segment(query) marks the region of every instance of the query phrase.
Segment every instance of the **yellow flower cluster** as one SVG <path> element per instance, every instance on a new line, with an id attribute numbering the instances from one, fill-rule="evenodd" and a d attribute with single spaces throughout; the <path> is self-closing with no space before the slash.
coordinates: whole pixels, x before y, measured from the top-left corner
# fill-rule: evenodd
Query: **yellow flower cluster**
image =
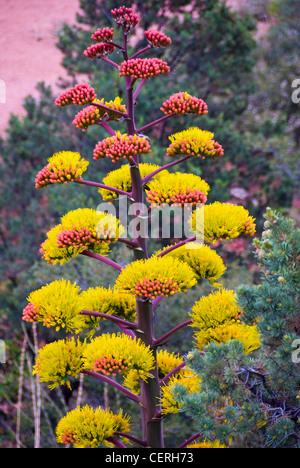
<path id="1" fill-rule="evenodd" d="M 55 227 L 48 232 L 46 241 L 41 246 L 40 251 L 44 260 L 50 263 L 62 263 L 69 262 L 71 258 L 75 258 L 80 253 L 87 250 L 103 255 L 109 251 L 109 244 L 117 241 L 124 231 L 124 228 L 120 225 L 119 221 L 115 216 L 102 212 L 91 209 L 78 209 L 68 213 L 61 218 L 61 224 Z"/>
<path id="2" fill-rule="evenodd" d="M 117 431 L 129 433 L 130 429 L 130 419 L 127 415 L 123 415 L 122 409 L 116 416 L 110 409 L 103 410 L 102 408 L 93 409 L 87 405 L 84 407 L 79 407 L 67 413 L 68 414 L 59 421 L 56 430 L 57 442 L 65 445 L 72 443 L 75 448 L 96 448 L 102 444 L 107 447 L 111 445 L 105 441 Z"/>
<path id="3" fill-rule="evenodd" d="M 131 371 L 135 371 L 141 380 L 147 380 L 150 372 L 154 365 L 155 361 L 151 349 L 144 344 L 140 339 L 133 339 L 127 335 L 119 334 L 104 334 L 92 340 L 84 349 L 84 362 L 85 368 L 91 370 L 109 375 L 118 372 L 122 374 L 126 374 Z"/>
<path id="4" fill-rule="evenodd" d="M 147 260 L 138 260 L 128 265 L 120 274 L 116 282 L 116 288 L 122 291 L 127 291 L 133 294 L 137 297 L 143 297 L 153 299 L 158 296 L 168 296 L 180 292 L 185 292 L 197 283 L 193 270 L 187 264 L 176 259 L 176 258 L 164 256 L 165 257 L 152 257 Z"/>
<path id="5" fill-rule="evenodd" d="M 112 120 L 118 120 L 122 117 L 114 112 L 114 110 L 125 114 L 126 116 L 126 107 L 122 103 L 122 99 L 118 97 L 113 101 L 105 102 L 104 98 L 100 100 L 95 98 L 93 101 L 94 103 L 106 106 L 108 109 L 103 108 L 93 105 L 88 106 L 79 112 L 75 117 L 73 124 L 78 128 L 82 129 L 82 131 L 86 131 L 88 127 L 95 124 L 98 120 L 108 116 Z"/>
<path id="6" fill-rule="evenodd" d="M 235 339 L 242 343 L 246 354 L 248 354 L 260 347 L 260 342 L 258 329 L 255 325 L 251 326 L 241 322 L 241 318 L 243 313 L 236 300 L 236 296 L 234 292 L 221 289 L 201 298 L 192 308 L 191 318 L 192 322 L 191 326 L 199 330 L 195 334 L 198 348 L 201 350 L 210 342 L 223 343 Z"/>
<path id="7" fill-rule="evenodd" d="M 157 360 L 158 374 L 160 379 L 164 378 L 167 375 L 174 369 L 178 366 L 183 363 L 183 360 L 178 354 L 170 353 L 166 350 L 159 350 L 157 353 Z M 140 383 L 138 373 L 135 371 L 130 371 L 126 376 L 124 380 L 123 384 L 128 388 L 134 393 L 138 395 L 140 394 Z M 176 374 L 177 378 L 181 375 L 187 376 L 192 374 L 190 370 L 186 367 L 179 370 Z"/>
<path id="8" fill-rule="evenodd" d="M 169 173 L 162 175 L 159 179 L 155 179 L 150 182 L 146 190 L 147 196 L 147 201 L 152 204 L 152 206 L 160 205 L 164 203 L 180 206 L 184 206 L 186 204 L 196 205 L 198 203 L 205 203 L 207 199 L 207 195 L 211 187 L 202 179 L 200 177 L 193 174 L 186 174 L 178 172 L 176 173 Z"/>
<path id="9" fill-rule="evenodd" d="M 222 259 L 214 250 L 205 245 L 198 245 L 195 243 L 189 243 L 171 251 L 164 255 L 174 257 L 181 261 L 186 262 L 193 270 L 197 280 L 201 278 L 205 279 L 212 283 L 213 283 L 225 273 L 226 268 Z M 167 249 L 167 246 L 163 251 Z"/>
<path id="10" fill-rule="evenodd" d="M 89 162 L 83 158 L 79 153 L 68 151 L 62 151 L 54 154 L 52 157 L 48 159 L 48 163 L 37 175 L 35 181 L 35 185 L 37 189 L 42 188 L 48 185 L 58 183 L 68 183 L 81 178 L 82 175 L 87 169 Z"/>
<path id="11" fill-rule="evenodd" d="M 112 289 L 106 289 L 102 287 L 97 287 L 95 288 L 90 288 L 80 294 L 78 307 L 83 310 L 98 312 L 119 317 L 128 321 L 133 322 L 136 320 L 136 301 L 133 295 Z M 99 324 L 99 322 L 104 319 L 102 318 L 92 316 L 82 315 L 77 327 L 79 331 L 83 329 L 93 328 L 92 334 Z"/>
<path id="12" fill-rule="evenodd" d="M 199 236 L 203 235 L 206 242 L 215 244 L 218 241 L 226 240 L 238 237 L 240 235 L 253 236 L 255 232 L 255 220 L 250 216 L 248 211 L 243 206 L 235 205 L 228 203 L 215 202 L 195 210 L 190 220 L 190 224 L 193 231 Z M 204 209 L 204 230 L 202 224 L 197 222 L 198 210 L 200 209 Z"/>
<path id="13" fill-rule="evenodd" d="M 62 280 L 57 280 L 41 288 L 30 293 L 27 299 L 28 304 L 23 311 L 23 320 L 29 322 L 41 322 L 48 327 L 56 327 L 56 332 L 62 328 L 69 332 L 75 331 L 77 333 L 91 328 L 90 336 L 94 333 L 99 324 L 100 320 L 104 320 L 104 318 L 84 315 L 79 314 L 83 310 L 104 313 L 104 314 L 117 316 L 128 321 L 134 322 L 136 318 L 136 302 L 134 296 L 127 293 L 101 287 L 93 288 L 80 292 L 80 288 L 76 283 L 72 284 L 70 281 Z"/>
<path id="14" fill-rule="evenodd" d="M 214 140 L 214 133 L 194 127 L 188 129 L 170 136 L 169 138 L 171 143 L 167 149 L 167 155 L 170 156 L 187 155 L 200 157 L 204 159 L 207 157 L 219 157 L 224 155 L 224 151 L 221 145 Z"/>
<path id="15" fill-rule="evenodd" d="M 49 388 L 52 389 L 60 385 L 68 385 L 71 389 L 69 379 L 72 378 L 77 378 L 79 374 L 84 367 L 83 352 L 86 345 L 73 338 L 69 340 L 61 340 L 48 344 L 39 350 L 38 356 L 34 367 L 33 374 L 38 374 L 41 382 L 50 382 Z"/>
<path id="16" fill-rule="evenodd" d="M 28 303 L 32 305 L 36 313 L 34 320 L 26 320 L 26 308 L 24 309 L 25 313 L 24 321 L 31 321 L 42 322 L 45 326 L 50 327 L 55 326 L 57 332 L 60 328 L 64 328 L 67 332 L 72 331 L 77 328 L 80 321 L 80 316 L 78 315 L 80 312 L 79 295 L 80 287 L 65 280 L 57 280 L 39 289 L 32 292 L 27 299 Z"/>
<path id="17" fill-rule="evenodd" d="M 222 444 L 221 443 L 219 440 L 212 441 L 208 441 L 204 440 L 206 441 L 200 442 L 195 441 L 194 443 L 187 445 L 187 448 L 192 448 L 190 449 L 199 448 L 214 448 L 212 449 L 221 448 L 228 448 L 226 445 Z"/>
<path id="18" fill-rule="evenodd" d="M 110 172 L 103 180 L 103 184 L 130 193 L 132 189 L 132 184 L 129 165 L 125 164 L 118 169 Z M 139 166 L 141 177 L 143 178 L 161 167 L 153 164 L 149 164 L 141 163 Z M 100 188 L 98 191 L 102 196 L 104 200 L 108 200 L 117 198 L 118 196 L 115 192 L 105 189 Z M 159 179 L 160 176 L 168 171 L 162 171 L 156 175 L 154 179 Z"/>
<path id="19" fill-rule="evenodd" d="M 198 376 L 190 371 L 189 375 L 178 374 L 171 377 L 167 384 L 162 386 L 161 390 L 161 394 L 162 414 L 179 413 L 182 407 L 182 403 L 175 399 L 174 390 L 176 383 L 185 387 L 188 393 L 200 392 L 200 388 L 201 382 Z"/>
<path id="20" fill-rule="evenodd" d="M 126 114 L 127 112 L 126 107 L 122 102 L 122 98 L 118 97 L 114 98 L 116 99 L 106 102 L 105 103 L 103 98 L 100 102 L 100 104 L 104 103 L 104 105 L 110 109 L 112 110 L 107 110 L 105 111 L 111 120 L 118 120 L 122 117 L 113 112 L 114 110 Z"/>

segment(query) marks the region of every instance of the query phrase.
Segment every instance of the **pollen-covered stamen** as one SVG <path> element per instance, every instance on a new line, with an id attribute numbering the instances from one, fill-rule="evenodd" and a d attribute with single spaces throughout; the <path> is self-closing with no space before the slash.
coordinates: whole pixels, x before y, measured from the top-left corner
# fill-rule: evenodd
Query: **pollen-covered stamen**
<path id="1" fill-rule="evenodd" d="M 196 97 L 190 95 L 186 92 L 180 92 L 171 96 L 168 100 L 164 102 L 160 110 L 166 115 L 171 114 L 187 114 L 204 115 L 208 113 L 208 106 L 203 100 Z"/>
<path id="2" fill-rule="evenodd" d="M 166 62 L 156 58 L 144 59 L 139 58 L 135 59 L 130 59 L 124 62 L 119 66 L 119 70 L 120 76 L 130 76 L 136 79 L 145 79 L 162 74 L 166 74 L 170 72 L 170 69 Z"/>
<path id="3" fill-rule="evenodd" d="M 119 373 L 125 372 L 128 368 L 128 364 L 126 360 L 127 359 L 119 359 L 113 358 L 103 357 L 99 359 L 96 359 L 94 365 L 93 370 L 96 372 L 100 372 L 104 374 L 105 375 L 111 375 L 116 376 L 118 372 Z"/>
<path id="4" fill-rule="evenodd" d="M 138 282 L 135 286 L 133 291 L 136 297 L 145 297 L 149 298 L 154 299 L 158 296 L 163 296 L 167 297 L 174 294 L 179 291 L 179 286 L 177 282 L 171 279 L 164 278 L 164 279 L 155 278 L 151 279 L 145 278 Z"/>
<path id="5" fill-rule="evenodd" d="M 163 33 L 159 31 L 153 30 L 149 30 L 144 32 L 149 44 L 153 47 L 165 47 L 169 46 L 172 42 L 171 38 L 167 36 Z"/>

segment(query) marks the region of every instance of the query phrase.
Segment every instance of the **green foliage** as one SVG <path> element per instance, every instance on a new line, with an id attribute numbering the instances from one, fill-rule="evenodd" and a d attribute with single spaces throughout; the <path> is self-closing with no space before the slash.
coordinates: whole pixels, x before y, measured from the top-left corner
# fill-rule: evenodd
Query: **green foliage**
<path id="1" fill-rule="evenodd" d="M 174 389 L 175 396 L 182 404 L 182 411 L 192 418 L 203 437 L 209 440 L 219 440 L 230 447 L 257 448 L 272 448 L 299 447 L 299 410 L 299 393 L 300 383 L 299 362 L 292 356 L 300 335 L 299 308 L 299 287 L 300 281 L 299 253 L 300 229 L 296 229 L 294 221 L 285 217 L 269 208 L 266 213 L 265 229 L 261 240 L 255 239 L 256 254 L 262 275 L 261 282 L 258 286 L 241 286 L 237 288 L 238 302 L 244 312 L 243 320 L 251 325 L 255 320 L 261 335 L 261 348 L 250 355 L 245 356 L 242 345 L 235 340 L 220 344 L 210 343 L 203 353 L 192 352 L 188 355 L 189 363 L 201 379 L 199 393 L 187 394 L 184 388 L 177 385 Z"/>

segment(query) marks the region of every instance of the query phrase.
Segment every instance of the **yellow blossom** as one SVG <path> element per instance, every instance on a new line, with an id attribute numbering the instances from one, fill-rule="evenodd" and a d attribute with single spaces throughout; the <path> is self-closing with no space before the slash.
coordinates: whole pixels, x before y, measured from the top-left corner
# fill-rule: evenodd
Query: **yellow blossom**
<path id="1" fill-rule="evenodd" d="M 171 256 L 187 263 L 193 270 L 197 279 L 203 278 L 213 283 L 225 273 L 226 268 L 222 259 L 215 251 L 204 245 L 198 245 L 195 243 L 189 243 L 173 250 L 164 255 Z M 167 246 L 162 252 L 168 248 Z"/>
<path id="2" fill-rule="evenodd" d="M 204 209 L 204 238 L 206 242 L 215 244 L 219 240 L 236 238 L 240 235 L 253 236 L 255 232 L 254 218 L 250 217 L 248 211 L 242 206 L 226 203 L 214 202 L 216 203 L 206 205 L 200 209 Z M 197 226 L 197 208 L 194 212 L 190 220 L 190 224 L 192 229 L 198 236 L 203 235 L 203 226 Z M 201 232 L 198 232 L 200 228 Z"/>
<path id="3" fill-rule="evenodd" d="M 229 447 L 223 444 L 218 440 L 212 441 L 213 442 L 209 441 L 206 440 L 202 442 L 198 442 L 196 441 L 191 444 L 187 445 L 186 449 L 187 448 L 195 449 L 196 448 L 214 448 L 212 449 L 219 448 L 227 448 Z"/>
<path id="4" fill-rule="evenodd" d="M 192 321 L 191 327 L 198 328 L 202 332 L 206 330 L 215 328 L 225 324 L 230 324 L 239 320 L 243 312 L 238 305 L 234 291 L 229 291 L 224 289 L 220 289 L 206 296 L 201 297 L 199 301 L 196 302 L 192 308 L 192 313 L 190 314 Z"/>
<path id="5" fill-rule="evenodd" d="M 182 357 L 178 354 L 170 353 L 166 350 L 159 350 L 157 353 L 157 360 L 158 374 L 160 379 L 162 379 L 166 376 L 178 366 L 184 362 Z M 125 379 L 123 384 L 128 388 L 135 394 L 140 394 L 140 385 L 138 373 L 135 371 L 130 371 L 127 375 Z M 178 377 L 181 375 L 188 376 L 192 376 L 193 372 L 186 366 L 178 370 L 175 375 Z"/>
<path id="6" fill-rule="evenodd" d="M 116 288 L 122 291 L 127 291 L 138 297 L 145 297 L 150 299 L 154 299 L 158 296 L 168 296 L 180 292 L 185 292 L 190 288 L 196 284 L 196 279 L 193 271 L 187 264 L 176 259 L 176 258 L 164 256 L 165 257 L 155 257 L 145 260 L 137 260 L 128 265 L 120 274 L 116 282 Z"/>
<path id="7" fill-rule="evenodd" d="M 209 341 L 212 341 L 218 344 L 227 342 L 231 340 L 236 340 L 243 344 L 245 354 L 250 354 L 261 346 L 259 331 L 256 325 L 247 325 L 240 323 L 235 323 L 228 325 L 224 325 L 211 330 Z"/>
<path id="8" fill-rule="evenodd" d="M 41 382 L 50 382 L 49 388 L 52 389 L 60 385 L 68 385 L 71 389 L 69 379 L 72 378 L 77 378 L 82 369 L 84 364 L 83 355 L 85 344 L 73 338 L 69 340 L 60 340 L 46 345 L 42 348 L 39 351 L 34 368 L 33 374 L 38 374 Z"/>
<path id="9" fill-rule="evenodd" d="M 72 284 L 70 281 L 62 280 L 57 280 L 47 285 L 46 285 L 39 289 L 32 292 L 27 299 L 29 303 L 33 305 L 38 312 L 38 316 L 36 321 L 41 322 L 46 326 L 49 327 L 55 326 L 57 332 L 61 327 L 68 331 L 73 331 L 80 320 L 79 311 L 80 313 L 79 296 L 80 287 L 76 283 Z"/>
<path id="10" fill-rule="evenodd" d="M 241 323 L 241 319 L 243 312 L 240 308 L 236 300 L 236 293 L 222 289 L 201 298 L 192 308 L 191 316 L 192 320 L 191 326 L 200 330 L 195 333 L 197 346 L 201 351 L 209 342 L 214 342 L 218 344 L 227 342 L 231 340 L 237 340 L 242 343 L 246 354 L 248 354 L 261 346 L 258 328 L 254 325 L 248 325 Z"/>
<path id="11" fill-rule="evenodd" d="M 147 380 L 151 370 L 154 366 L 154 358 L 151 349 L 144 344 L 140 339 L 133 339 L 127 335 L 119 334 L 104 334 L 92 340 L 86 347 L 84 351 L 85 364 L 85 368 L 91 370 L 109 375 L 119 373 L 124 375 L 133 370 L 137 372 L 140 379 Z"/>
<path id="12" fill-rule="evenodd" d="M 136 318 L 136 301 L 134 296 L 127 293 L 118 291 L 113 289 L 108 289 L 101 287 L 97 287 L 95 288 L 90 288 L 79 295 L 78 302 L 78 306 L 80 310 L 84 310 L 98 312 L 119 317 L 128 321 L 135 322 Z M 78 330 L 89 328 L 96 329 L 103 318 L 85 315 L 80 315 L 81 318 L 78 323 Z"/>
<path id="13" fill-rule="evenodd" d="M 102 408 L 93 409 L 87 405 L 84 407 L 79 407 L 67 413 L 67 415 L 60 420 L 56 428 L 57 442 L 64 444 L 72 443 L 75 448 L 97 448 L 102 444 L 108 446 L 106 439 L 113 436 L 116 431 L 125 432 L 130 432 L 130 419 L 127 415 L 123 415 L 122 409 L 116 416 L 110 409 L 103 410 Z"/>
<path id="14" fill-rule="evenodd" d="M 186 204 L 194 205 L 198 203 L 205 203 L 207 199 L 207 195 L 211 187 L 202 179 L 200 177 L 193 174 L 186 174 L 177 172 L 177 173 L 166 174 L 162 175 L 159 179 L 155 179 L 150 182 L 146 190 L 147 196 L 147 201 L 153 205 L 151 206 L 159 205 L 165 203 L 179 206 L 183 206 Z"/>
<path id="15" fill-rule="evenodd" d="M 162 414 L 179 413 L 182 407 L 182 403 L 181 403 L 175 399 L 173 393 L 175 389 L 175 385 L 179 384 L 185 387 L 188 393 L 200 392 L 200 388 L 201 382 L 198 376 L 194 374 L 186 376 L 181 374 L 171 377 L 167 384 L 163 385 L 161 389 L 161 394 Z"/>
<path id="16" fill-rule="evenodd" d="M 131 179 L 130 168 L 128 164 L 125 164 L 118 169 L 110 172 L 103 180 L 103 184 L 130 193 L 132 189 L 132 183 Z M 143 178 L 161 167 L 157 165 L 141 163 L 139 166 L 141 177 Z M 102 196 L 104 200 L 108 200 L 117 198 L 118 196 L 115 192 L 105 189 L 100 188 L 98 191 Z M 153 177 L 158 180 L 163 174 L 167 173 L 167 171 L 162 171 Z"/>
<path id="17" fill-rule="evenodd" d="M 115 216 L 102 212 L 91 209 L 78 209 L 68 213 L 61 218 L 61 224 L 55 227 L 48 232 L 46 241 L 42 245 L 40 251 L 44 259 L 49 263 L 64 263 L 70 261 L 70 259 L 87 250 L 103 255 L 107 254 L 109 250 L 109 244 L 117 241 L 124 231 L 123 227 Z"/>
<path id="18" fill-rule="evenodd" d="M 202 130 L 196 127 L 191 127 L 191 128 L 175 134 L 169 137 L 171 143 L 167 150 L 167 156 L 188 155 L 195 156 L 204 158 L 207 157 L 221 157 L 224 153 L 222 146 L 214 140 L 214 134 L 208 131 Z"/>
<path id="19" fill-rule="evenodd" d="M 83 158 L 79 153 L 68 151 L 63 151 L 56 153 L 48 159 L 48 163 L 37 175 L 35 181 L 35 185 L 38 189 L 46 186 L 50 184 L 61 183 L 59 184 L 73 182 L 75 180 L 80 179 L 82 175 L 87 169 L 89 162 Z"/>

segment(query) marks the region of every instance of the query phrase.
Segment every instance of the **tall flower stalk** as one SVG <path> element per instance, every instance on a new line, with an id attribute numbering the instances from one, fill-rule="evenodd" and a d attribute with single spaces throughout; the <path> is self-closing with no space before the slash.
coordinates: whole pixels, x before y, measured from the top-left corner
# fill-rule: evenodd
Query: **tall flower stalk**
<path id="1" fill-rule="evenodd" d="M 91 59 L 104 61 L 107 65 L 118 69 L 120 77 L 124 77 L 126 102 L 117 97 L 114 101 L 99 100 L 95 91 L 87 83 L 81 83 L 63 93 L 55 101 L 58 106 L 77 104 L 89 106 L 78 113 L 73 123 L 85 132 L 92 125 L 99 125 L 110 135 L 98 143 L 94 151 L 94 160 L 107 157 L 114 163 L 125 160 L 128 169 L 112 171 L 105 179 L 110 181 L 109 185 L 86 180 L 82 177 L 89 163 L 77 153 L 61 152 L 53 156 L 46 167 L 37 174 L 36 185 L 38 189 L 53 183 L 76 183 L 95 187 L 105 200 L 125 196 L 131 206 L 145 206 L 146 198 L 150 205 L 145 213 L 131 211 L 131 221 L 136 221 L 141 216 L 145 218 L 162 203 L 184 207 L 188 204 L 190 211 L 190 226 L 196 234 L 149 256 L 147 236 L 134 232 L 132 239 L 122 237 L 124 228 L 116 217 L 95 210 L 85 209 L 76 210 L 63 216 L 60 224 L 51 230 L 41 248 L 42 257 L 49 263 L 64 263 L 80 254 L 104 263 L 118 271 L 119 276 L 113 288 L 107 291 L 100 287 L 81 292 L 79 287 L 63 281 L 43 288 L 30 294 L 22 318 L 28 322 L 40 322 L 49 327 L 64 328 L 68 332 L 89 332 L 86 340 L 61 340 L 45 346 L 39 352 L 33 372 L 54 388 L 84 374 L 112 385 L 137 404 L 141 412 L 142 436 L 140 440 L 130 434 L 129 417 L 87 407 L 72 412 L 62 420 L 57 429 L 57 440 L 61 443 L 72 443 L 79 448 L 99 445 L 124 447 L 129 439 L 142 447 L 164 448 L 163 420 L 169 412 L 178 412 L 169 387 L 178 381 L 185 382 L 194 391 L 201 383 L 191 375 L 186 359 L 159 350 L 173 334 L 194 323 L 187 317 L 161 337 L 157 337 L 154 328 L 154 317 L 162 298 L 179 293 L 185 293 L 201 279 L 208 280 L 215 288 L 226 268 L 218 254 L 207 246 L 201 248 L 194 243 L 198 235 L 196 223 L 197 212 L 206 201 L 210 187 L 200 178 L 193 175 L 167 172 L 174 166 L 191 158 L 220 158 L 223 154 L 223 148 L 214 138 L 213 133 L 193 127 L 170 137 L 170 146 L 165 151 L 167 158 L 173 160 L 160 167 L 140 163 L 151 151 L 151 143 L 144 132 L 165 120 L 179 115 L 190 114 L 200 117 L 208 112 L 206 102 L 185 92 L 174 93 L 159 109 L 164 115 L 138 129 L 136 121 L 137 97 L 149 79 L 169 74 L 170 69 L 166 62 L 157 58 L 141 58 L 149 50 L 171 46 L 172 39 L 155 30 L 144 31 L 149 45 L 129 57 L 128 37 L 138 22 L 138 17 L 131 8 L 122 7 L 112 10 L 112 16 L 122 34 L 121 44 L 114 41 L 114 28 L 98 29 L 91 37 L 96 43 L 86 49 L 85 56 Z M 255 231 L 254 220 L 244 208 L 232 205 L 212 204 L 208 210 L 209 217 L 202 236 L 207 244 L 241 235 L 253 235 Z M 110 245 L 116 242 L 125 243 L 133 252 L 133 260 L 126 268 L 109 258 Z M 118 325 L 121 333 L 103 335 L 93 338 L 100 321 L 106 319 Z M 123 59 L 120 65 L 108 58 L 116 48 Z M 110 127 L 112 123 L 126 126 L 126 134 Z M 123 376 L 123 382 L 112 379 L 110 375 Z M 193 249 L 187 249 L 188 243 Z M 197 437 L 192 435 L 190 441 Z"/>

